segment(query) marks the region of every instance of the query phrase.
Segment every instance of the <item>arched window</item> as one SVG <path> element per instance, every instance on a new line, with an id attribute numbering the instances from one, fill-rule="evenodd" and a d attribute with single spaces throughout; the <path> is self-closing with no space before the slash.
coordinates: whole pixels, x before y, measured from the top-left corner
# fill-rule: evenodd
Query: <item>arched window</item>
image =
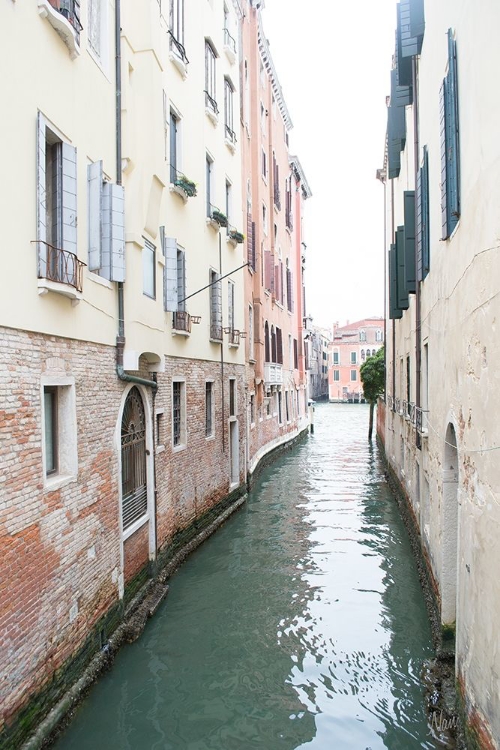
<path id="1" fill-rule="evenodd" d="M 122 508 L 122 522 L 124 531 L 147 512 L 147 479 L 146 456 L 146 424 L 144 407 L 142 398 L 138 388 L 134 386 L 129 392 L 125 402 L 121 425 L 121 448 Z"/>
<path id="2" fill-rule="evenodd" d="M 269 326 L 267 321 L 266 320 L 264 329 L 265 337 L 265 362 L 270 362 L 270 349 L 269 330 Z"/>
<path id="3" fill-rule="evenodd" d="M 271 326 L 271 361 L 274 363 L 278 362 L 277 361 L 277 356 L 276 339 L 276 335 L 274 326 Z"/>
<path id="4" fill-rule="evenodd" d="M 363 348 L 361 351 L 361 359 L 363 363 L 365 360 L 365 351 Z"/>
<path id="5" fill-rule="evenodd" d="M 363 330 L 361 330 L 359 334 L 359 338 L 361 342 L 367 341 L 366 340 L 366 332 Z"/>
<path id="6" fill-rule="evenodd" d="M 374 355 L 375 357 L 376 352 L 375 348 L 374 350 L 373 348 L 371 353 L 373 357 Z"/>

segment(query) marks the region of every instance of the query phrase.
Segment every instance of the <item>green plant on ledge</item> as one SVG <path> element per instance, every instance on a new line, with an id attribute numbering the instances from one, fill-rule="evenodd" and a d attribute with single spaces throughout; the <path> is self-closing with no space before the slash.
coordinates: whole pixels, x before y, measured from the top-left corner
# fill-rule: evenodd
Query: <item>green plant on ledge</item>
<path id="1" fill-rule="evenodd" d="M 218 223 L 220 227 L 227 227 L 228 225 L 228 220 L 226 215 L 218 209 L 214 208 L 212 211 L 212 219 Z"/>
<path id="2" fill-rule="evenodd" d="M 190 197 L 195 197 L 197 194 L 196 184 L 192 181 L 182 174 L 177 177 L 175 181 L 175 186 L 179 187 Z"/>
<path id="3" fill-rule="evenodd" d="M 243 234 L 237 230 L 235 229 L 230 229 L 228 233 L 229 238 L 233 240 L 239 244 L 243 243 L 245 238 Z"/>

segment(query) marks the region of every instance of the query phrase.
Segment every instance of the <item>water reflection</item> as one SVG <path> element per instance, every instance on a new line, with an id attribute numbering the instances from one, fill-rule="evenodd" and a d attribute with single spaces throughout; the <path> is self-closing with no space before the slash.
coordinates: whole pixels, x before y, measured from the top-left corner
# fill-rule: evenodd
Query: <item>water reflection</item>
<path id="1" fill-rule="evenodd" d="M 112 671 L 93 689 L 66 735 L 57 743 L 58 750 L 83 748 L 175 750 L 322 749 L 433 748 L 424 715 L 419 674 L 422 661 L 431 654 L 430 632 L 409 546 L 394 503 L 383 480 L 377 452 L 366 443 L 367 411 L 361 406 L 324 405 L 316 407 L 316 435 L 266 471 L 245 507 L 187 561 L 171 582 L 170 595 L 139 641 L 121 652 Z"/>

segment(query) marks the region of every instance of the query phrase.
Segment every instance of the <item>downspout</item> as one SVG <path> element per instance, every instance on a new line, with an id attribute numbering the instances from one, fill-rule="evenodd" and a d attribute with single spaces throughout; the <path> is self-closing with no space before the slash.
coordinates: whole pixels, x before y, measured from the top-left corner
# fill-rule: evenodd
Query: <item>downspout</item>
<path id="1" fill-rule="evenodd" d="M 118 185 L 122 185 L 122 132 L 121 109 L 121 0 L 115 0 L 115 72 L 116 94 L 116 181 Z M 124 305 L 124 289 L 123 282 L 117 282 L 118 300 L 118 334 L 116 340 L 116 373 L 120 380 L 148 386 L 156 391 L 158 385 L 155 381 L 128 374 L 123 369 L 123 355 L 125 344 Z"/>
<path id="2" fill-rule="evenodd" d="M 224 388 L 224 343 L 222 339 L 220 346 L 221 350 L 221 414 L 222 450 L 225 454 L 225 411 Z M 219 274 L 222 279 L 222 261 L 221 240 L 220 227 L 219 230 Z M 222 313 L 222 282 L 221 285 L 221 315 Z"/>
<path id="3" fill-rule="evenodd" d="M 393 404 L 393 410 L 395 410 L 396 386 L 396 328 L 395 330 L 396 319 L 392 319 L 392 382 Z M 394 180 L 391 178 L 391 245 L 394 241 L 394 223 L 395 225 L 394 216 Z"/>
<path id="4" fill-rule="evenodd" d="M 416 301 L 415 308 L 416 324 L 415 322 L 416 334 L 415 364 L 416 372 L 416 393 L 415 400 L 417 409 L 421 406 L 421 294 L 420 281 L 416 278 Z M 415 185 L 417 185 L 418 167 L 419 162 L 418 97 L 417 85 L 418 77 L 416 56 L 413 56 L 412 61 L 413 106 L 414 118 L 414 155 Z M 418 243 L 415 241 L 415 269 L 418 269 Z M 421 437 L 418 431 L 416 433 L 416 445 L 417 449 L 421 449 Z M 417 217 L 417 205 L 415 205 L 415 217 Z M 417 202 L 417 193 L 415 189 L 415 202 Z"/>

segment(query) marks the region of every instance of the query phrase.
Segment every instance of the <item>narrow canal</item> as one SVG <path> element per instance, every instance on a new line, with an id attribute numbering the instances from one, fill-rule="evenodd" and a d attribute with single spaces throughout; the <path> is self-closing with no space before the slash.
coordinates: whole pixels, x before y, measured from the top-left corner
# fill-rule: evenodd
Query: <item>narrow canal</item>
<path id="1" fill-rule="evenodd" d="M 436 747 L 428 731 L 420 676 L 423 661 L 432 655 L 430 629 L 410 547 L 396 504 L 386 486 L 377 449 L 367 444 L 368 406 L 317 404 L 315 434 L 264 471 L 246 505 L 188 559 L 171 580 L 169 595 L 137 643 L 123 648 L 110 671 L 94 687 L 64 735 L 56 743 L 57 750 L 294 750 L 301 747 L 317 750 L 407 750 Z"/>

